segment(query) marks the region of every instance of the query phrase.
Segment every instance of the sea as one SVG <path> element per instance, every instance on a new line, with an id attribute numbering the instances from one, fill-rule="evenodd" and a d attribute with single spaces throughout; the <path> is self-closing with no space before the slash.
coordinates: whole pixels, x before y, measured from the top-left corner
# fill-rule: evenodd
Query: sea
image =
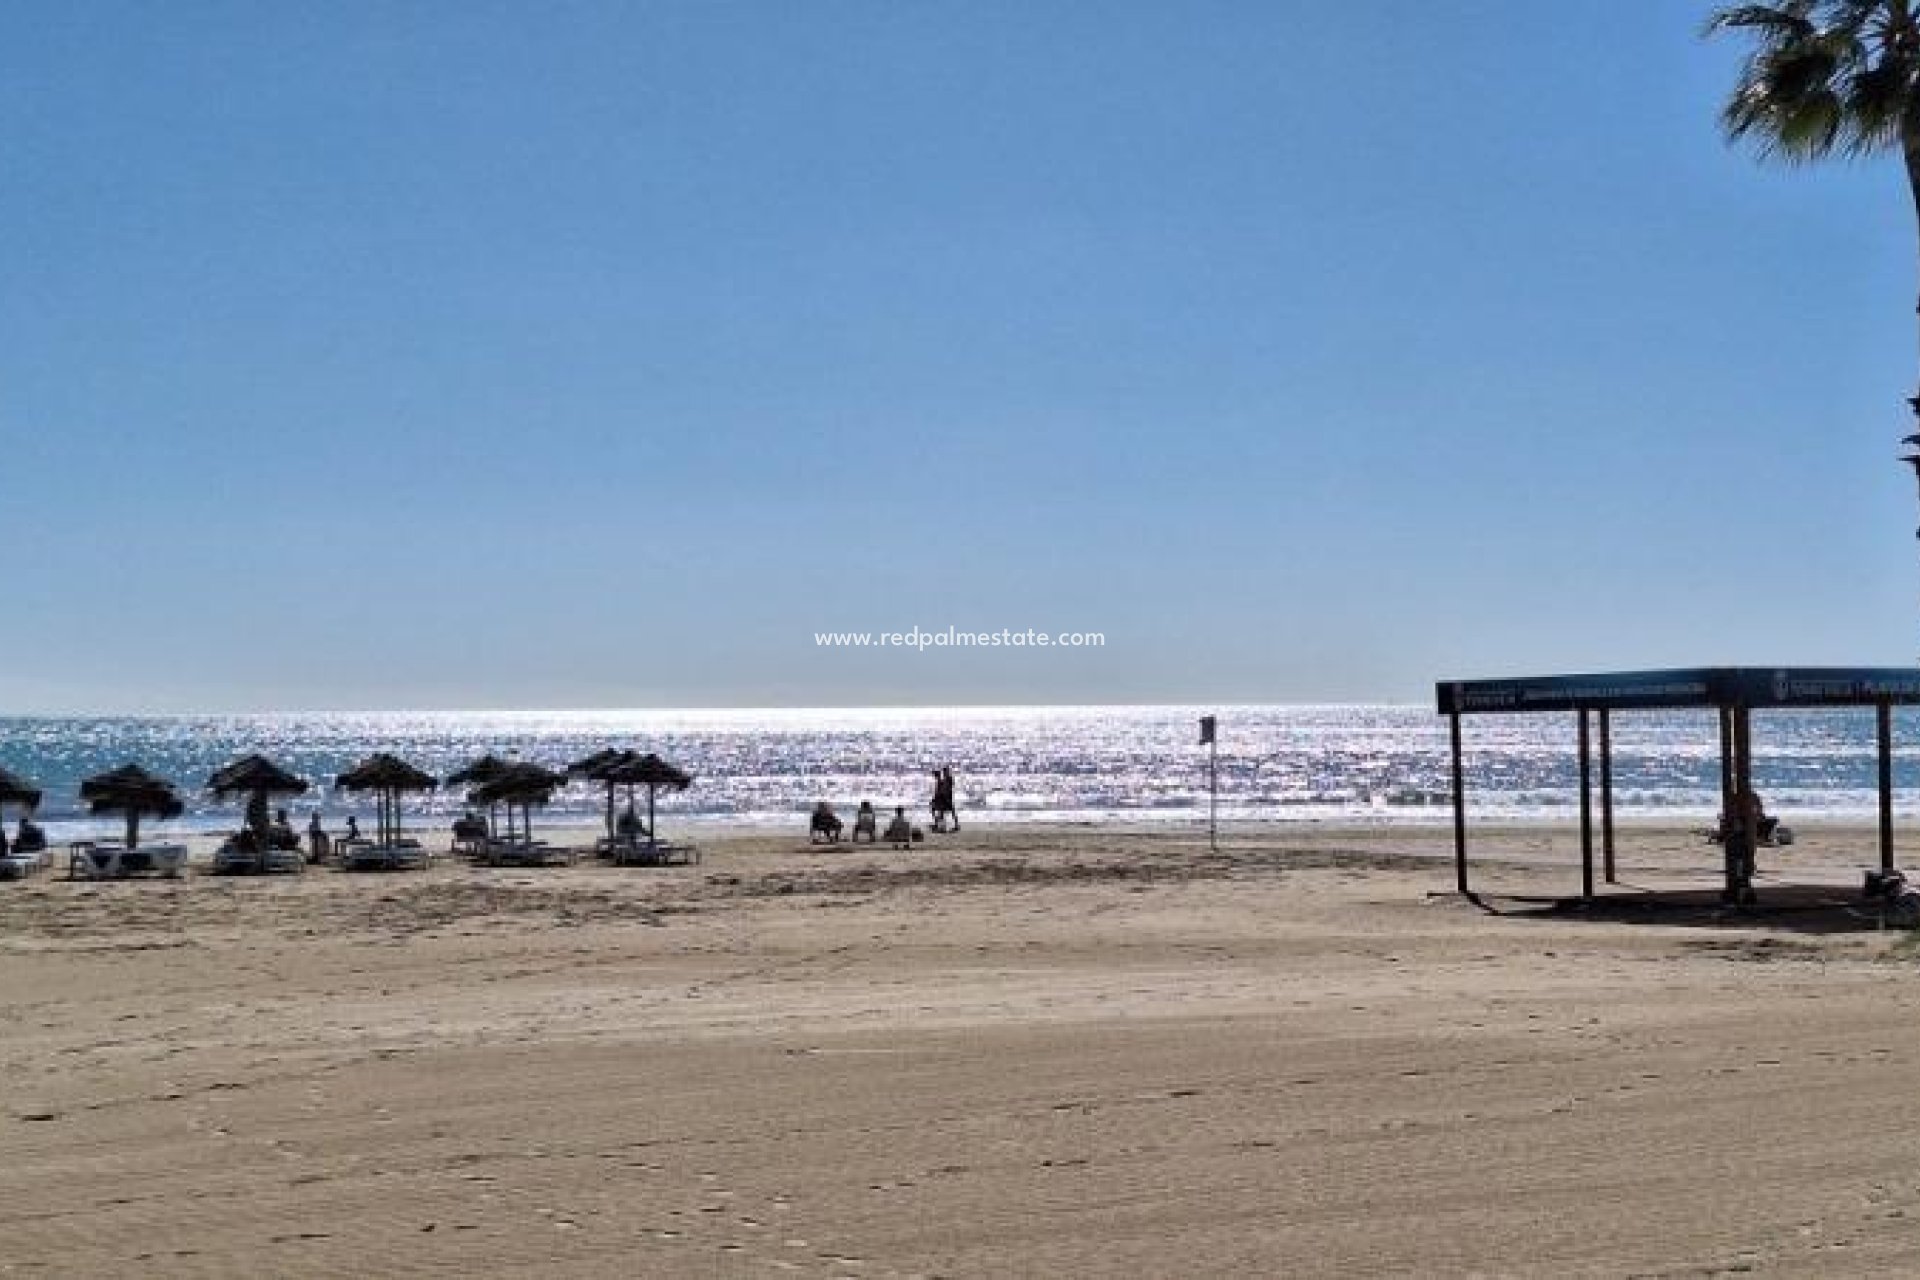
<path id="1" fill-rule="evenodd" d="M 203 787 L 212 770 L 248 752 L 262 752 L 311 782 L 312 790 L 287 802 L 298 826 L 317 808 L 328 822 L 370 814 L 370 800 L 334 789 L 335 776 L 371 751 L 390 751 L 441 777 L 486 752 L 559 767 L 609 745 L 655 752 L 695 775 L 691 790 L 658 799 L 664 824 L 792 825 L 821 798 L 848 812 L 862 800 L 924 812 L 935 767 L 953 768 L 962 816 L 999 822 L 1203 823 L 1215 777 L 1221 822 L 1441 823 L 1450 820 L 1446 723 L 1428 707 L 1384 705 L 1279 706 L 1098 706 L 841 709 L 596 710 L 138 717 L 0 717 L 0 764 L 32 780 L 46 792 L 38 817 L 56 840 L 113 830 L 119 820 L 89 817 L 76 799 L 80 779 L 131 760 L 177 783 L 188 810 L 171 829 L 203 832 L 233 825 L 239 802 L 216 800 Z M 1870 711 L 1755 713 L 1755 780 L 1770 810 L 1787 817 L 1865 818 L 1875 811 L 1874 725 Z M 1475 717 L 1466 720 L 1466 786 L 1474 818 L 1517 822 L 1564 819 L 1577 807 L 1576 729 L 1572 715 Z M 1613 718 L 1616 811 L 1626 817 L 1711 818 L 1718 808 L 1717 724 L 1710 712 L 1637 712 Z M 1905 813 L 1920 809 L 1920 715 L 1900 710 L 1895 717 L 1895 805 Z M 549 816 L 584 821 L 600 813 L 605 792 L 584 781 L 555 796 Z M 407 800 L 407 814 L 428 826 L 461 811 L 463 792 L 445 789 Z M 1202 714 L 1218 716 L 1217 760 L 1197 739 Z"/>

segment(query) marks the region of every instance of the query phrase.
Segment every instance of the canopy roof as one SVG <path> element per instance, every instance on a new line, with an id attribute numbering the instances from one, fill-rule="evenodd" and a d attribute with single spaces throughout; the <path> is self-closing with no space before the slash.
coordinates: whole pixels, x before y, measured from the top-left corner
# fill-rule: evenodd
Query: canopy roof
<path id="1" fill-rule="evenodd" d="M 1583 674 L 1441 682 L 1436 685 L 1437 710 L 1442 714 L 1523 713 L 1599 709 L 1666 708 L 1799 708 L 1920 704 L 1920 668 L 1779 667 L 1775 668 L 1714 667 L 1597 674 Z"/>
<path id="2" fill-rule="evenodd" d="M 605 769 L 634 756 L 633 752 L 619 748 L 607 747 L 566 766 L 568 773 L 599 780 L 602 773 Z"/>
<path id="3" fill-rule="evenodd" d="M 448 786 L 477 785 L 487 783 L 515 767 L 514 763 L 489 752 L 464 767 L 448 775 L 445 780 Z"/>
<path id="4" fill-rule="evenodd" d="M 183 811 L 183 804 L 176 794 L 172 783 L 149 772 L 136 764 L 130 764 L 84 780 L 81 785 L 80 795 L 94 813 L 121 812 L 143 813 L 166 817 L 179 816 Z"/>
<path id="5" fill-rule="evenodd" d="M 470 792 L 469 801 L 479 804 L 545 804 L 550 800 L 552 792 L 567 785 L 568 776 L 533 763 L 506 764 L 483 780 Z"/>
<path id="6" fill-rule="evenodd" d="M 262 755 L 250 754 L 218 770 L 210 776 L 207 786 L 217 794 L 261 793 L 276 794 L 300 794 L 309 789 L 308 783 Z"/>
<path id="7" fill-rule="evenodd" d="M 335 784 L 343 790 L 396 792 L 429 790 L 439 785 L 433 776 L 388 753 L 375 753 L 338 777 Z"/>
<path id="8" fill-rule="evenodd" d="M 591 776 L 598 780 L 617 785 L 638 786 L 668 790 L 687 790 L 694 780 L 689 773 L 663 760 L 654 754 L 637 755 L 627 751 L 622 758 L 600 767 Z"/>
<path id="9" fill-rule="evenodd" d="M 31 807 L 39 805 L 42 795 L 41 790 L 11 771 L 0 766 L 0 803 L 18 803 Z"/>

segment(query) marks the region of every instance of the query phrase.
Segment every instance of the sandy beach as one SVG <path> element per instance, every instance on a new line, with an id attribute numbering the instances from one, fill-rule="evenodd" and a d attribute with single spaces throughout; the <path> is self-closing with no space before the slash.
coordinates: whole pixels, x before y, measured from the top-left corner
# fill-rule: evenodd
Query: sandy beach
<path id="1" fill-rule="evenodd" d="M 1920 1238 L 1920 1181 L 1902 1105 L 1920 1063 L 1912 951 L 1849 904 L 1873 837 L 1845 826 L 1812 831 L 1767 869 L 1819 889 L 1828 907 L 1738 919 L 1703 911 L 1600 918 L 1551 908 L 1578 884 L 1571 835 L 1543 829 L 1476 833 L 1489 911 L 1452 896 L 1446 830 L 1235 829 L 1216 855 L 1193 832 L 973 827 L 911 852 L 812 848 L 784 835 L 711 839 L 695 868 L 494 870 L 447 864 L 416 873 L 74 884 L 52 876 L 0 887 L 5 1240 L 0 1270 L 36 1274 L 1076 1275 L 1909 1273 Z M 1712 883 L 1713 855 L 1690 831 L 1636 828 L 1622 838 L 1623 889 Z"/>

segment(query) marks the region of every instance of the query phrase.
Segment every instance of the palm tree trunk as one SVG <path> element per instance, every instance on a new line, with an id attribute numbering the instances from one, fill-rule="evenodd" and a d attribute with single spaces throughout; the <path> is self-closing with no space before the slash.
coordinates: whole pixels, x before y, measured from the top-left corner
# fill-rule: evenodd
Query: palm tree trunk
<path id="1" fill-rule="evenodd" d="M 1920 126 L 1910 120 L 1903 128 L 1902 145 L 1903 157 L 1916 216 L 1916 231 L 1920 233 Z M 1909 401 L 1909 405 L 1916 419 L 1916 430 L 1920 432 L 1920 382 L 1916 382 L 1915 395 Z M 1916 316 L 1920 319 L 1920 298 L 1916 299 Z"/>

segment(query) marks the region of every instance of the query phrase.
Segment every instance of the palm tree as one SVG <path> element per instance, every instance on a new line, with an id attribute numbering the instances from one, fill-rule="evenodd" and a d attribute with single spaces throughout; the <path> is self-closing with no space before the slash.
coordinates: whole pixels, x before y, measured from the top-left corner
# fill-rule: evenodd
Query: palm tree
<path id="1" fill-rule="evenodd" d="M 1720 118 L 1729 141 L 1754 143 L 1762 156 L 1799 164 L 1836 157 L 1864 157 L 1898 150 L 1903 159 L 1917 216 L 1920 220 L 1920 27 L 1915 0 L 1780 0 L 1772 4 L 1727 5 L 1714 13 L 1705 28 L 1708 35 L 1734 31 L 1753 40 L 1752 51 Z M 1908 404 L 1920 418 L 1919 390 Z"/>

